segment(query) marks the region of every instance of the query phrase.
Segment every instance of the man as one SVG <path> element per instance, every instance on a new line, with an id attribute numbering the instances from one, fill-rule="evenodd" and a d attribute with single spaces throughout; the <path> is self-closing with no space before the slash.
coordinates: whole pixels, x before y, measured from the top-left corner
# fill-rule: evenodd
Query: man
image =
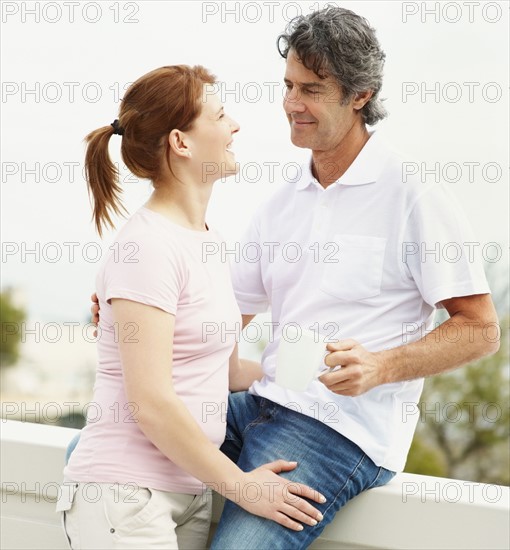
<path id="1" fill-rule="evenodd" d="M 296 532 L 246 512 L 231 501 L 227 502 L 211 547 L 217 549 L 306 549 L 346 502 L 364 490 L 387 483 L 404 466 L 416 424 L 402 419 L 405 403 L 418 403 L 424 377 L 447 371 L 497 350 L 498 345 L 483 339 L 483 328 L 497 320 L 482 267 L 467 254 L 454 263 L 431 251 L 444 244 L 470 242 L 469 229 L 453 198 L 443 186 L 402 181 L 401 162 L 366 125 L 373 125 L 387 115 L 378 96 L 381 87 L 384 56 L 374 32 L 365 20 L 347 9 L 329 7 L 292 21 L 285 34 L 279 36 L 279 51 L 286 60 L 284 105 L 294 145 L 312 150 L 311 160 L 296 180 L 283 185 L 258 211 L 243 241 L 257 244 L 264 253 L 257 263 L 244 262 L 232 265 L 234 287 L 245 325 L 271 306 L 274 336 L 262 355 L 263 376 L 251 383 L 256 373 L 231 389 L 251 388 L 230 395 L 226 439 L 221 449 L 245 471 L 280 458 L 299 462 L 296 470 L 281 475 L 318 489 L 328 500 L 319 506 L 324 519 L 314 526 Z M 275 384 L 276 352 L 288 324 L 312 331 L 329 343 L 325 364 L 333 368 L 300 393 L 288 390 Z M 436 307 L 444 307 L 451 318 L 431 332 Z"/>
<path id="2" fill-rule="evenodd" d="M 401 160 L 385 147 L 378 135 L 366 130 L 387 114 L 378 97 L 381 86 L 384 57 L 374 33 L 365 20 L 347 9 L 329 7 L 292 21 L 286 33 L 279 37 L 279 51 L 286 59 L 284 107 L 294 145 L 312 150 L 311 162 L 295 180 L 282 186 L 257 213 L 242 243 L 256 243 L 263 252 L 260 262 L 243 262 L 232 265 L 234 287 L 245 325 L 271 305 L 274 338 L 262 355 L 263 378 L 252 385 L 249 391 L 230 394 L 227 434 L 222 450 L 245 471 L 277 458 L 297 461 L 299 466 L 284 477 L 310 485 L 326 496 L 327 502 L 320 507 L 324 520 L 297 533 L 251 514 L 227 501 L 211 549 L 307 548 L 347 501 L 366 489 L 384 484 L 404 467 L 416 423 L 403 421 L 404 403 L 418 403 L 424 377 L 447 371 L 497 350 L 499 345 L 483 340 L 483 327 L 498 322 L 481 265 L 466 254 L 455 263 L 433 252 L 438 244 L 470 242 L 469 229 L 453 198 L 443 186 L 402 181 Z M 337 367 L 310 384 L 306 392 L 289 391 L 275 384 L 276 353 L 286 325 L 292 324 L 307 330 L 316 330 L 322 339 L 336 332 L 335 342 L 328 344 L 327 366 Z M 436 307 L 444 307 L 451 318 L 424 337 L 431 330 Z M 412 335 L 406 327 L 417 328 Z"/>

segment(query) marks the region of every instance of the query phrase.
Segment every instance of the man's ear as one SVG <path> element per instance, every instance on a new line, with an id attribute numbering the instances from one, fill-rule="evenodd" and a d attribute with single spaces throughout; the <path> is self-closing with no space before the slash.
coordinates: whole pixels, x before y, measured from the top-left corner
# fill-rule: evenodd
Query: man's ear
<path id="1" fill-rule="evenodd" d="M 355 110 L 359 110 L 363 108 L 373 96 L 373 90 L 368 90 L 360 92 L 359 92 L 355 95 L 353 103 L 353 107 Z"/>

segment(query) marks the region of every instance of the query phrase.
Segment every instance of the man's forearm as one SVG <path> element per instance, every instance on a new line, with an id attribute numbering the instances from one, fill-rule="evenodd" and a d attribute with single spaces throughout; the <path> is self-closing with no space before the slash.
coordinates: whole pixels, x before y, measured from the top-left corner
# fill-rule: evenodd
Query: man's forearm
<path id="1" fill-rule="evenodd" d="M 239 359 L 239 368 L 233 373 L 231 373 L 230 378 L 229 387 L 230 391 L 234 392 L 247 390 L 251 386 L 253 382 L 262 378 L 263 374 L 261 364 L 255 361 L 244 359 Z"/>
<path id="2" fill-rule="evenodd" d="M 456 368 L 469 362 L 494 353 L 499 349 L 499 327 L 493 319 L 488 322 L 482 323 L 460 314 L 456 314 L 418 341 L 413 343 L 377 353 L 382 363 L 381 373 L 382 377 L 381 383 L 397 382 L 430 376 Z"/>

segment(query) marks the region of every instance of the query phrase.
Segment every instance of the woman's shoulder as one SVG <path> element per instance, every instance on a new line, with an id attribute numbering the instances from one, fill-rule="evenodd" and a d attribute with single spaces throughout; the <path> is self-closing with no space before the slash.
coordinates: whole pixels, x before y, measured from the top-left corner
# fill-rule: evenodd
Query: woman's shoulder
<path id="1" fill-rule="evenodd" d="M 174 259 L 184 253 L 185 247 L 179 232 L 159 219 L 160 215 L 143 207 L 132 214 L 117 234 L 109 248 L 112 257 L 127 256 L 145 262 L 156 259 L 160 261 L 165 257 Z"/>
<path id="2" fill-rule="evenodd" d="M 179 233 L 178 228 L 169 223 L 165 223 L 166 219 L 161 215 L 145 207 L 141 207 L 131 215 L 117 234 L 115 240 L 118 242 L 125 242 L 130 239 L 135 238 L 141 243 L 148 245 L 152 244 L 157 247 L 163 248 L 172 244 L 178 244 L 181 239 Z"/>

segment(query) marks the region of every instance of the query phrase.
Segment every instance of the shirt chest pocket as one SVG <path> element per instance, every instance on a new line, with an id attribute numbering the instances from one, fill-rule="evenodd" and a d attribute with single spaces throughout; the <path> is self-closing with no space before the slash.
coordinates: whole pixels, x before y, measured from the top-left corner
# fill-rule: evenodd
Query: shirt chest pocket
<path id="1" fill-rule="evenodd" d="M 339 262 L 331 261 L 323 265 L 319 288 L 324 292 L 343 301 L 357 301 L 376 296 L 380 294 L 383 271 L 384 258 L 387 238 L 359 235 L 336 234 L 333 239 L 338 251 L 335 256 Z"/>

